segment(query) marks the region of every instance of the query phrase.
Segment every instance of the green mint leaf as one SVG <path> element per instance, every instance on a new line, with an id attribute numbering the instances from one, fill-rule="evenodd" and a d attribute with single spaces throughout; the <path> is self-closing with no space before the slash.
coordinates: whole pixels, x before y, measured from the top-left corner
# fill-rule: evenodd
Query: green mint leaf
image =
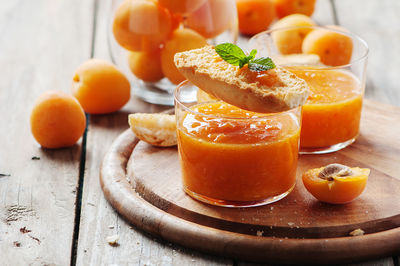
<path id="1" fill-rule="evenodd" d="M 264 71 L 272 69 L 276 67 L 274 63 L 271 58 L 267 57 L 260 57 L 262 58 L 253 59 L 249 61 L 248 66 L 251 71 Z"/>
<path id="2" fill-rule="evenodd" d="M 241 59 L 240 59 L 239 63 L 239 67 L 241 68 L 251 60 L 252 59 L 248 57 L 250 56 L 247 56 L 245 57 Z"/>
<path id="3" fill-rule="evenodd" d="M 250 53 L 249 57 L 250 56 L 251 57 L 250 60 L 255 58 L 256 53 L 257 55 L 257 50 L 253 49 Z"/>
<path id="4" fill-rule="evenodd" d="M 233 65 L 243 67 L 249 60 L 246 61 L 246 56 L 242 49 L 239 47 L 233 44 L 229 43 L 224 43 L 216 46 L 215 49 L 219 56 L 225 61 Z"/>
<path id="5" fill-rule="evenodd" d="M 257 52 L 258 51 L 254 49 L 249 53 L 251 54 L 241 59 L 239 63 L 240 68 L 242 67 L 246 64 L 248 64 L 250 60 L 254 59 Z"/>

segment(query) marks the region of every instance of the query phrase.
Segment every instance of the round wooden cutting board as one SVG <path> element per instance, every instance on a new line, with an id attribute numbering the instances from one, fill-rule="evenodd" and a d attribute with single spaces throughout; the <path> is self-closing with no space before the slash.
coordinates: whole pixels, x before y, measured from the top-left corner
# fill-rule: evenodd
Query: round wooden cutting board
<path id="1" fill-rule="evenodd" d="M 361 134 L 355 143 L 341 151 L 324 155 L 301 155 L 299 159 L 296 187 L 290 195 L 282 200 L 269 205 L 251 208 L 227 208 L 212 206 L 196 201 L 185 194 L 182 189 L 179 162 L 176 148 L 156 148 L 136 139 L 129 129 L 116 139 L 103 161 L 100 173 L 100 181 L 105 195 L 115 209 L 130 222 L 139 228 L 170 241 L 192 248 L 219 255 L 251 261 L 274 263 L 301 264 L 346 263 L 392 255 L 400 253 L 400 108 L 369 101 L 365 101 L 361 126 Z M 331 205 L 318 202 L 305 189 L 301 181 L 301 174 L 307 169 L 326 165 L 334 162 L 355 166 L 371 168 L 371 174 L 365 191 L 358 199 L 346 205 Z M 366 234 L 358 236 L 349 236 L 354 229 L 362 229 Z"/>

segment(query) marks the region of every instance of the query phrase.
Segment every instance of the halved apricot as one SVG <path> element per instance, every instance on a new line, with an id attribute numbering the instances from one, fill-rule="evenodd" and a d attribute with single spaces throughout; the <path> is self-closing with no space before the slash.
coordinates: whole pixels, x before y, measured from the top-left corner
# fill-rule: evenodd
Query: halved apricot
<path id="1" fill-rule="evenodd" d="M 117 9 L 114 17 L 113 26 L 113 33 L 116 40 L 122 47 L 132 51 L 147 51 L 160 48 L 160 46 L 169 36 L 173 26 L 170 12 L 166 9 L 157 5 L 155 2 L 148 0 L 126 0 Z"/>
<path id="2" fill-rule="evenodd" d="M 366 185 L 370 171 L 370 169 L 356 167 L 352 168 L 339 164 L 331 164 L 324 167 L 312 169 L 309 170 L 303 174 L 302 179 L 305 187 L 314 197 L 323 202 L 335 204 L 341 204 L 350 202 L 360 195 L 363 191 Z"/>
<path id="3" fill-rule="evenodd" d="M 336 66 L 348 64 L 350 61 L 352 56 L 353 44 L 351 37 L 343 33 L 321 29 L 316 29 L 308 34 L 304 39 L 302 46 L 303 53 L 317 54 L 320 58 L 322 63 L 326 65 L 332 66 Z"/>
<path id="4" fill-rule="evenodd" d="M 313 30 L 310 26 L 315 26 L 315 23 L 312 19 L 305 15 L 299 14 L 295 14 L 287 16 L 281 19 L 272 26 L 272 30 L 282 29 L 272 32 L 272 37 L 276 46 L 280 52 L 280 53 L 285 54 L 302 53 L 302 45 L 303 41 L 307 34 Z M 289 27 L 299 27 L 301 28 L 285 29 Z"/>

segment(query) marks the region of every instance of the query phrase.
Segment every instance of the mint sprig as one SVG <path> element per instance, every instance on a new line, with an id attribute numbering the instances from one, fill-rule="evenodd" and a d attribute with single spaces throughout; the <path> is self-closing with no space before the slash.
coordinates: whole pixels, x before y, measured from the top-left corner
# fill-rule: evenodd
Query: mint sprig
<path id="1" fill-rule="evenodd" d="M 225 61 L 233 65 L 238 66 L 241 68 L 248 63 L 248 68 L 252 71 L 263 71 L 275 68 L 275 65 L 270 57 L 263 57 L 255 59 L 255 56 L 257 52 L 254 48 L 247 56 L 242 49 L 236 45 L 229 43 L 224 43 L 216 46 L 215 49 L 219 56 Z"/>

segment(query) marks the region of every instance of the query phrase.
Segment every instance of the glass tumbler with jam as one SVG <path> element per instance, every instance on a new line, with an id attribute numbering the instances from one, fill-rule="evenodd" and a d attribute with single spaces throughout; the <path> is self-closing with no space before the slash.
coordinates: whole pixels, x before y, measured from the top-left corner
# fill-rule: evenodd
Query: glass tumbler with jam
<path id="1" fill-rule="evenodd" d="M 276 29 L 260 33 L 249 40 L 249 48 L 258 50 L 261 55 L 272 57 L 277 64 L 287 69 L 306 81 L 310 89 L 310 94 L 306 102 L 303 106 L 301 135 L 300 140 L 300 153 L 309 153 L 313 154 L 333 152 L 344 148 L 353 143 L 359 134 L 362 105 L 365 87 L 365 78 L 368 53 L 368 46 L 363 40 L 354 34 L 331 27 L 297 27 Z M 315 31 L 328 36 L 335 36 L 345 40 L 347 47 L 340 47 L 344 43 L 338 42 L 327 43 L 328 39 L 317 42 L 314 49 L 322 53 L 320 57 L 315 54 L 301 53 L 304 48 L 304 43 L 299 53 L 290 54 L 286 53 L 277 40 L 283 36 L 289 39 L 301 33 L 307 35 Z M 333 51 L 337 52 L 335 56 L 328 54 Z M 324 45 L 328 48 L 323 50 Z"/>
<path id="2" fill-rule="evenodd" d="M 274 202 L 288 195 L 295 185 L 300 133 L 301 107 L 296 108 L 280 113 L 260 114 L 244 110 L 221 101 L 213 101 L 202 103 L 193 102 L 189 103 L 185 101 L 186 91 L 192 91 L 194 86 L 187 81 L 180 84 L 175 91 L 175 109 L 177 125 L 178 148 L 182 175 L 183 187 L 186 193 L 196 199 L 213 205 L 233 207 L 246 207 L 263 205 Z"/>

